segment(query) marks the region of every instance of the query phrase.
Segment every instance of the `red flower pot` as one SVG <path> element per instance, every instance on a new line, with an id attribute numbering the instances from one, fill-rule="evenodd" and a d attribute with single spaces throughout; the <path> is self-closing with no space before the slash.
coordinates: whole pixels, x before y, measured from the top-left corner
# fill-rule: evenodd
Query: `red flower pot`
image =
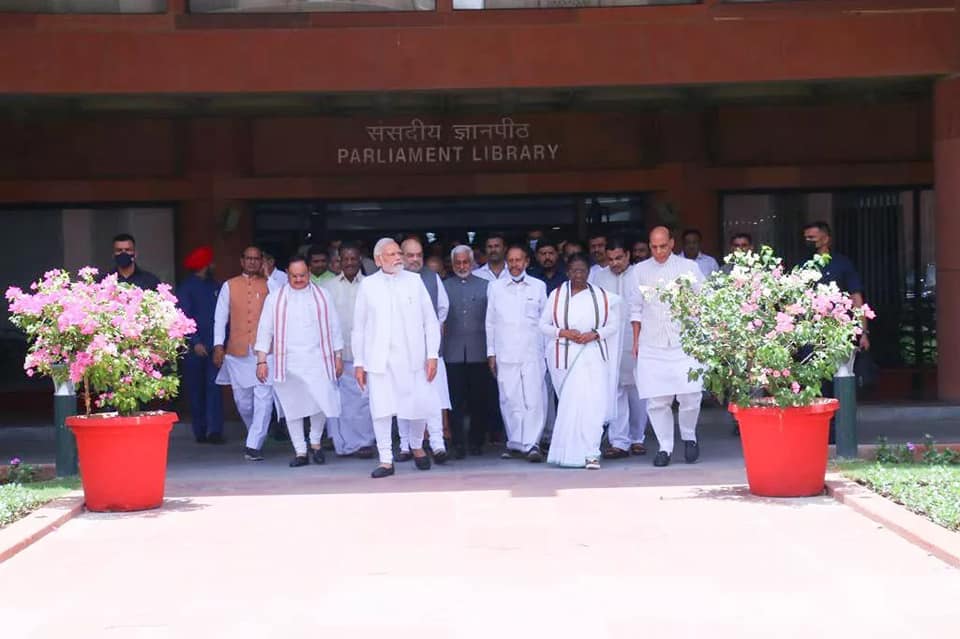
<path id="1" fill-rule="evenodd" d="M 132 416 L 98 415 L 67 417 L 66 423 L 76 436 L 80 470 L 86 505 L 92 511 L 135 511 L 159 507 L 163 501 L 169 434 L 178 417 L 176 413 L 159 411 Z"/>
<path id="2" fill-rule="evenodd" d="M 753 407 L 743 408 L 732 405 L 728 408 L 739 424 L 749 488 L 752 494 L 771 497 L 801 497 L 822 494 L 828 457 L 829 422 L 839 406 L 837 399 L 824 399 L 810 406 L 800 407 Z"/>

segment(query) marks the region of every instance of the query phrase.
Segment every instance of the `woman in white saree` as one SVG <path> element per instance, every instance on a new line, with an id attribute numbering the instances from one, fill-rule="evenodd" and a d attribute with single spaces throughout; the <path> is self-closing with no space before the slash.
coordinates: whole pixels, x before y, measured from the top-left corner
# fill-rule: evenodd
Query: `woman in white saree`
<path id="1" fill-rule="evenodd" d="M 558 397 L 557 415 L 547 461 L 562 466 L 599 469 L 600 445 L 604 423 L 608 421 L 615 406 L 612 401 L 619 357 L 619 346 L 616 342 L 620 327 L 620 297 L 588 283 L 589 263 L 583 255 L 574 255 L 566 266 L 569 280 L 550 294 L 540 320 L 541 331 L 547 336 L 547 361 L 552 381 Z"/>

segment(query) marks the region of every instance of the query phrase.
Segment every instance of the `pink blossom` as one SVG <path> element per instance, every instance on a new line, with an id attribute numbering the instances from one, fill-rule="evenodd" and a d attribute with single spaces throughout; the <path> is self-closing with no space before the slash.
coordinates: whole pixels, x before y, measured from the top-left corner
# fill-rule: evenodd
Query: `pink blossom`
<path id="1" fill-rule="evenodd" d="M 863 304 L 861 308 L 862 308 L 864 316 L 868 319 L 875 319 L 876 315 L 872 308 L 867 304 Z"/>
<path id="2" fill-rule="evenodd" d="M 792 382 L 791 385 L 791 389 L 794 394 L 799 394 L 801 388 L 799 383 L 797 382 Z"/>
<path id="3" fill-rule="evenodd" d="M 794 318 L 786 313 L 778 312 L 776 318 L 776 323 L 775 333 L 788 333 L 794 331 Z"/>
<path id="4" fill-rule="evenodd" d="M 778 378 L 782 375 L 781 374 L 780 370 L 773 370 L 772 372 L 772 376 L 776 378 Z"/>
<path id="5" fill-rule="evenodd" d="M 748 302 L 744 302 L 746 303 L 741 304 L 740 308 L 741 312 L 745 314 L 749 314 L 755 312 L 759 308 L 757 304 Z"/>
<path id="6" fill-rule="evenodd" d="M 761 319 L 757 318 L 758 319 L 754 319 L 752 323 L 754 327 L 759 328 L 761 327 L 763 323 Z"/>
<path id="7" fill-rule="evenodd" d="M 801 315 L 804 311 L 803 306 L 799 304 L 790 304 L 785 309 L 786 313 L 793 315 Z"/>
<path id="8" fill-rule="evenodd" d="M 790 369 L 786 368 L 784 368 L 781 372 L 784 377 L 789 377 L 791 373 Z"/>

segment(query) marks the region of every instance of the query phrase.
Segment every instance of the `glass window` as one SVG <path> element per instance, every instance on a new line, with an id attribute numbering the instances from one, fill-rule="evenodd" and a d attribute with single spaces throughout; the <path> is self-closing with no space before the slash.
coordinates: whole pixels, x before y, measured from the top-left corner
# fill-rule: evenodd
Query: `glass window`
<path id="1" fill-rule="evenodd" d="M 436 7 L 436 0 L 190 0 L 190 11 L 196 13 L 279 13 L 302 12 L 342 12 L 433 11 Z"/>
<path id="2" fill-rule="evenodd" d="M 162 13 L 166 11 L 167 0 L 0 0 L 0 12 L 51 13 L 73 13 L 104 14 L 122 13 L 131 14 Z"/>
<path id="3" fill-rule="evenodd" d="M 697 4 L 701 0 L 453 0 L 453 8 L 457 10 L 536 9 L 579 8 L 628 6 Z"/>

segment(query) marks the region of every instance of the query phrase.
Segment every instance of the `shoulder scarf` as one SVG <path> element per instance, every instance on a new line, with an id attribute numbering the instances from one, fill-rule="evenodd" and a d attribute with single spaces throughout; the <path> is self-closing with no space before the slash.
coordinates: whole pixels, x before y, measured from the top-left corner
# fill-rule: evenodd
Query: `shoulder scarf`
<path id="1" fill-rule="evenodd" d="M 557 328 L 561 328 L 559 313 L 560 296 L 564 296 L 563 315 L 563 329 L 569 329 L 569 305 L 571 296 L 571 286 L 569 281 L 558 287 L 553 306 L 553 323 Z M 589 282 L 587 286 L 592 299 L 595 313 L 594 331 L 597 331 L 601 326 L 606 326 L 609 318 L 609 300 L 605 289 L 599 288 L 603 301 L 603 310 L 601 322 L 601 311 L 596 290 Z M 555 340 L 555 362 L 556 368 L 569 369 L 569 340 L 558 336 Z M 606 340 L 601 338 L 596 340 L 603 360 L 607 361 Z M 564 343 L 564 354 L 562 367 L 560 355 L 561 339 Z"/>
<path id="2" fill-rule="evenodd" d="M 285 381 L 286 365 L 287 311 L 288 301 L 287 293 L 290 287 L 286 285 L 279 290 L 274 312 L 274 329 L 273 350 L 276 360 L 276 367 L 275 382 L 281 382 Z M 320 343 L 323 353 L 324 368 L 330 380 L 335 380 L 334 354 L 329 321 L 329 310 L 326 297 L 316 284 L 310 283 L 309 287 L 313 296 L 317 312 L 318 324 L 321 332 Z"/>

